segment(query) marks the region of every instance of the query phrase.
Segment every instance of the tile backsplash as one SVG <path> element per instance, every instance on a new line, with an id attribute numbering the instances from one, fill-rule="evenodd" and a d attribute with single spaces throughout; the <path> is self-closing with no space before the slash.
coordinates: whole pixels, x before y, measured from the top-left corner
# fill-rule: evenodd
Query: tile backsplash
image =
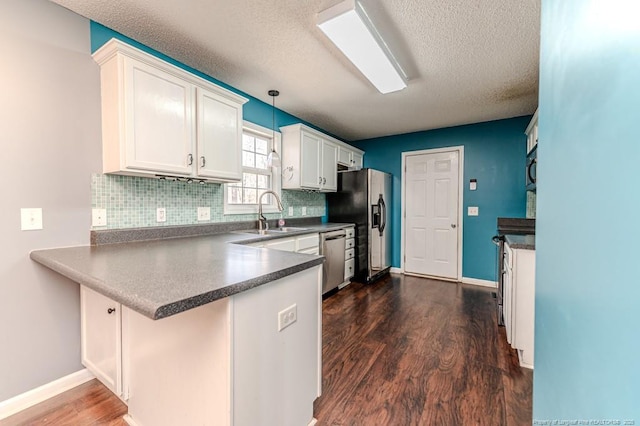
<path id="1" fill-rule="evenodd" d="M 222 184 L 209 183 L 203 184 L 171 181 L 148 178 L 100 174 L 93 174 L 91 179 L 92 207 L 106 209 L 107 215 L 107 226 L 92 229 L 114 229 L 197 224 L 217 222 L 246 221 L 257 220 L 256 214 L 241 214 L 225 215 L 223 211 L 224 189 Z M 282 217 L 302 217 L 301 207 L 306 207 L 308 217 L 324 216 L 326 211 L 325 195 L 321 193 L 282 190 L 282 202 L 285 208 Z M 197 207 L 211 207 L 211 217 L 210 221 L 197 221 Z M 166 208 L 166 222 L 158 223 L 156 219 L 156 210 L 159 206 Z M 274 219 L 281 217 L 281 213 L 264 214 L 267 218 Z M 288 207 L 293 207 L 293 216 L 288 216 Z"/>

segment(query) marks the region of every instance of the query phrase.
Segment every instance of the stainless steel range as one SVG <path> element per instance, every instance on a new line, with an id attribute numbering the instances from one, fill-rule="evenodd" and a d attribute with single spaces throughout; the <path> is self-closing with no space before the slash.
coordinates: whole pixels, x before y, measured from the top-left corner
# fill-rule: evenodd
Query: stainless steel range
<path id="1" fill-rule="evenodd" d="M 505 253 L 504 249 L 505 235 L 509 234 L 522 235 L 535 235 L 535 219 L 513 218 L 499 218 L 497 220 L 497 234 L 491 240 L 498 246 L 497 265 L 498 287 L 497 295 L 498 309 L 498 325 L 504 326 L 503 309 L 503 283 L 505 271 L 503 262 Z"/>

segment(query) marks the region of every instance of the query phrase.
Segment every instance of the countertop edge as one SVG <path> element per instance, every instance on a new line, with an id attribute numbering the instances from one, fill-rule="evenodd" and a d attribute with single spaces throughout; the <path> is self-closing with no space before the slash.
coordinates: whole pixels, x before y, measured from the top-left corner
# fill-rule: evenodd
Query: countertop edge
<path id="1" fill-rule="evenodd" d="M 48 250 L 35 250 L 30 252 L 30 258 L 34 261 L 75 282 L 85 286 L 146 317 L 155 320 L 162 319 L 211 302 L 243 292 L 322 264 L 324 260 L 324 256 L 313 256 L 307 261 L 276 271 L 231 284 L 221 288 L 186 299 L 158 306 L 154 309 L 147 309 L 139 305 L 132 307 L 129 298 L 120 292 L 114 291 L 102 281 L 91 276 L 80 272 L 57 261 L 52 260 L 43 253 Z"/>
<path id="2" fill-rule="evenodd" d="M 527 236 L 520 235 L 514 234 L 505 234 L 505 240 L 511 249 L 530 250 L 535 251 L 535 239 L 533 243 L 529 243 L 522 241 L 515 241 L 514 238 L 521 239 Z M 529 234 L 528 236 L 530 236 L 533 234 Z"/>
<path id="3" fill-rule="evenodd" d="M 50 259 L 43 253 L 48 250 L 45 249 L 41 250 L 35 250 L 30 252 L 30 258 L 34 261 L 81 285 L 83 285 L 103 295 L 112 299 L 117 302 L 127 306 L 123 301 L 127 298 L 119 292 L 113 291 L 111 287 L 107 286 L 101 281 L 89 275 L 84 274 L 59 262 Z M 138 307 L 136 309 L 130 308 L 149 318 L 154 319 L 155 311 Z"/>
<path id="4" fill-rule="evenodd" d="M 320 265 L 324 262 L 324 257 L 316 257 L 306 262 L 274 272 L 229 285 L 229 286 L 183 300 L 164 305 L 158 308 L 150 318 L 156 320 L 164 318 L 228 297 L 247 291 L 260 286 L 311 268 Z"/>

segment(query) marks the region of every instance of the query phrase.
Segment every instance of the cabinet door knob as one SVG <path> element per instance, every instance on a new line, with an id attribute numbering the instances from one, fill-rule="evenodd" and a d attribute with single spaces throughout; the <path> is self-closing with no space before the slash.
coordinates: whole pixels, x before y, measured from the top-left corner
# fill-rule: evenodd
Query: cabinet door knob
<path id="1" fill-rule="evenodd" d="M 455 224 L 451 224 L 451 228 L 454 228 L 455 229 L 457 225 Z"/>
<path id="2" fill-rule="evenodd" d="M 117 310 L 114 308 L 108 308 L 107 313 L 110 314 L 114 313 Z"/>
<path id="3" fill-rule="evenodd" d="M 193 163 L 193 156 L 192 154 L 188 154 L 188 161 L 187 165 L 192 165 Z"/>
<path id="4" fill-rule="evenodd" d="M 206 160 L 204 156 L 202 156 L 200 157 L 201 161 L 201 165 L 200 167 L 204 168 L 206 163 Z"/>

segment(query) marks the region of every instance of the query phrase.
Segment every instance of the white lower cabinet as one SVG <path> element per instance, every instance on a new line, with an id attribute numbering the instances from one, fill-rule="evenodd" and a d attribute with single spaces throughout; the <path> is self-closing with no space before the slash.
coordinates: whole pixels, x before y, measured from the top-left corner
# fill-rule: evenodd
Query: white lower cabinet
<path id="1" fill-rule="evenodd" d="M 349 227 L 345 229 L 346 233 L 345 248 L 345 274 L 344 272 L 345 286 L 350 279 L 354 276 L 355 272 L 355 227 Z"/>
<path id="2" fill-rule="evenodd" d="M 127 315 L 123 312 L 122 305 L 88 288 L 81 286 L 81 363 L 108 388 L 121 399 L 126 400 L 128 396 L 123 365 L 123 316 L 125 328 Z"/>
<path id="3" fill-rule="evenodd" d="M 535 311 L 535 251 L 524 249 L 512 249 L 505 243 L 505 250 L 504 267 L 505 271 L 504 280 L 504 297 L 503 302 L 505 327 L 507 336 L 507 340 L 518 353 L 520 365 L 527 368 L 533 368 L 534 362 L 534 333 Z"/>
<path id="4" fill-rule="evenodd" d="M 258 287 L 158 320 L 152 320 L 119 304 L 81 285 L 82 362 L 97 378 L 127 403 L 129 411 L 124 420 L 130 425 L 145 426 L 201 425 L 242 426 L 258 425 L 271 426 L 313 424 L 313 402 L 321 393 L 322 372 L 321 319 L 321 299 L 322 268 L 318 265 Z M 281 331 L 278 327 L 279 313 L 293 306 L 296 310 L 296 321 Z"/>

